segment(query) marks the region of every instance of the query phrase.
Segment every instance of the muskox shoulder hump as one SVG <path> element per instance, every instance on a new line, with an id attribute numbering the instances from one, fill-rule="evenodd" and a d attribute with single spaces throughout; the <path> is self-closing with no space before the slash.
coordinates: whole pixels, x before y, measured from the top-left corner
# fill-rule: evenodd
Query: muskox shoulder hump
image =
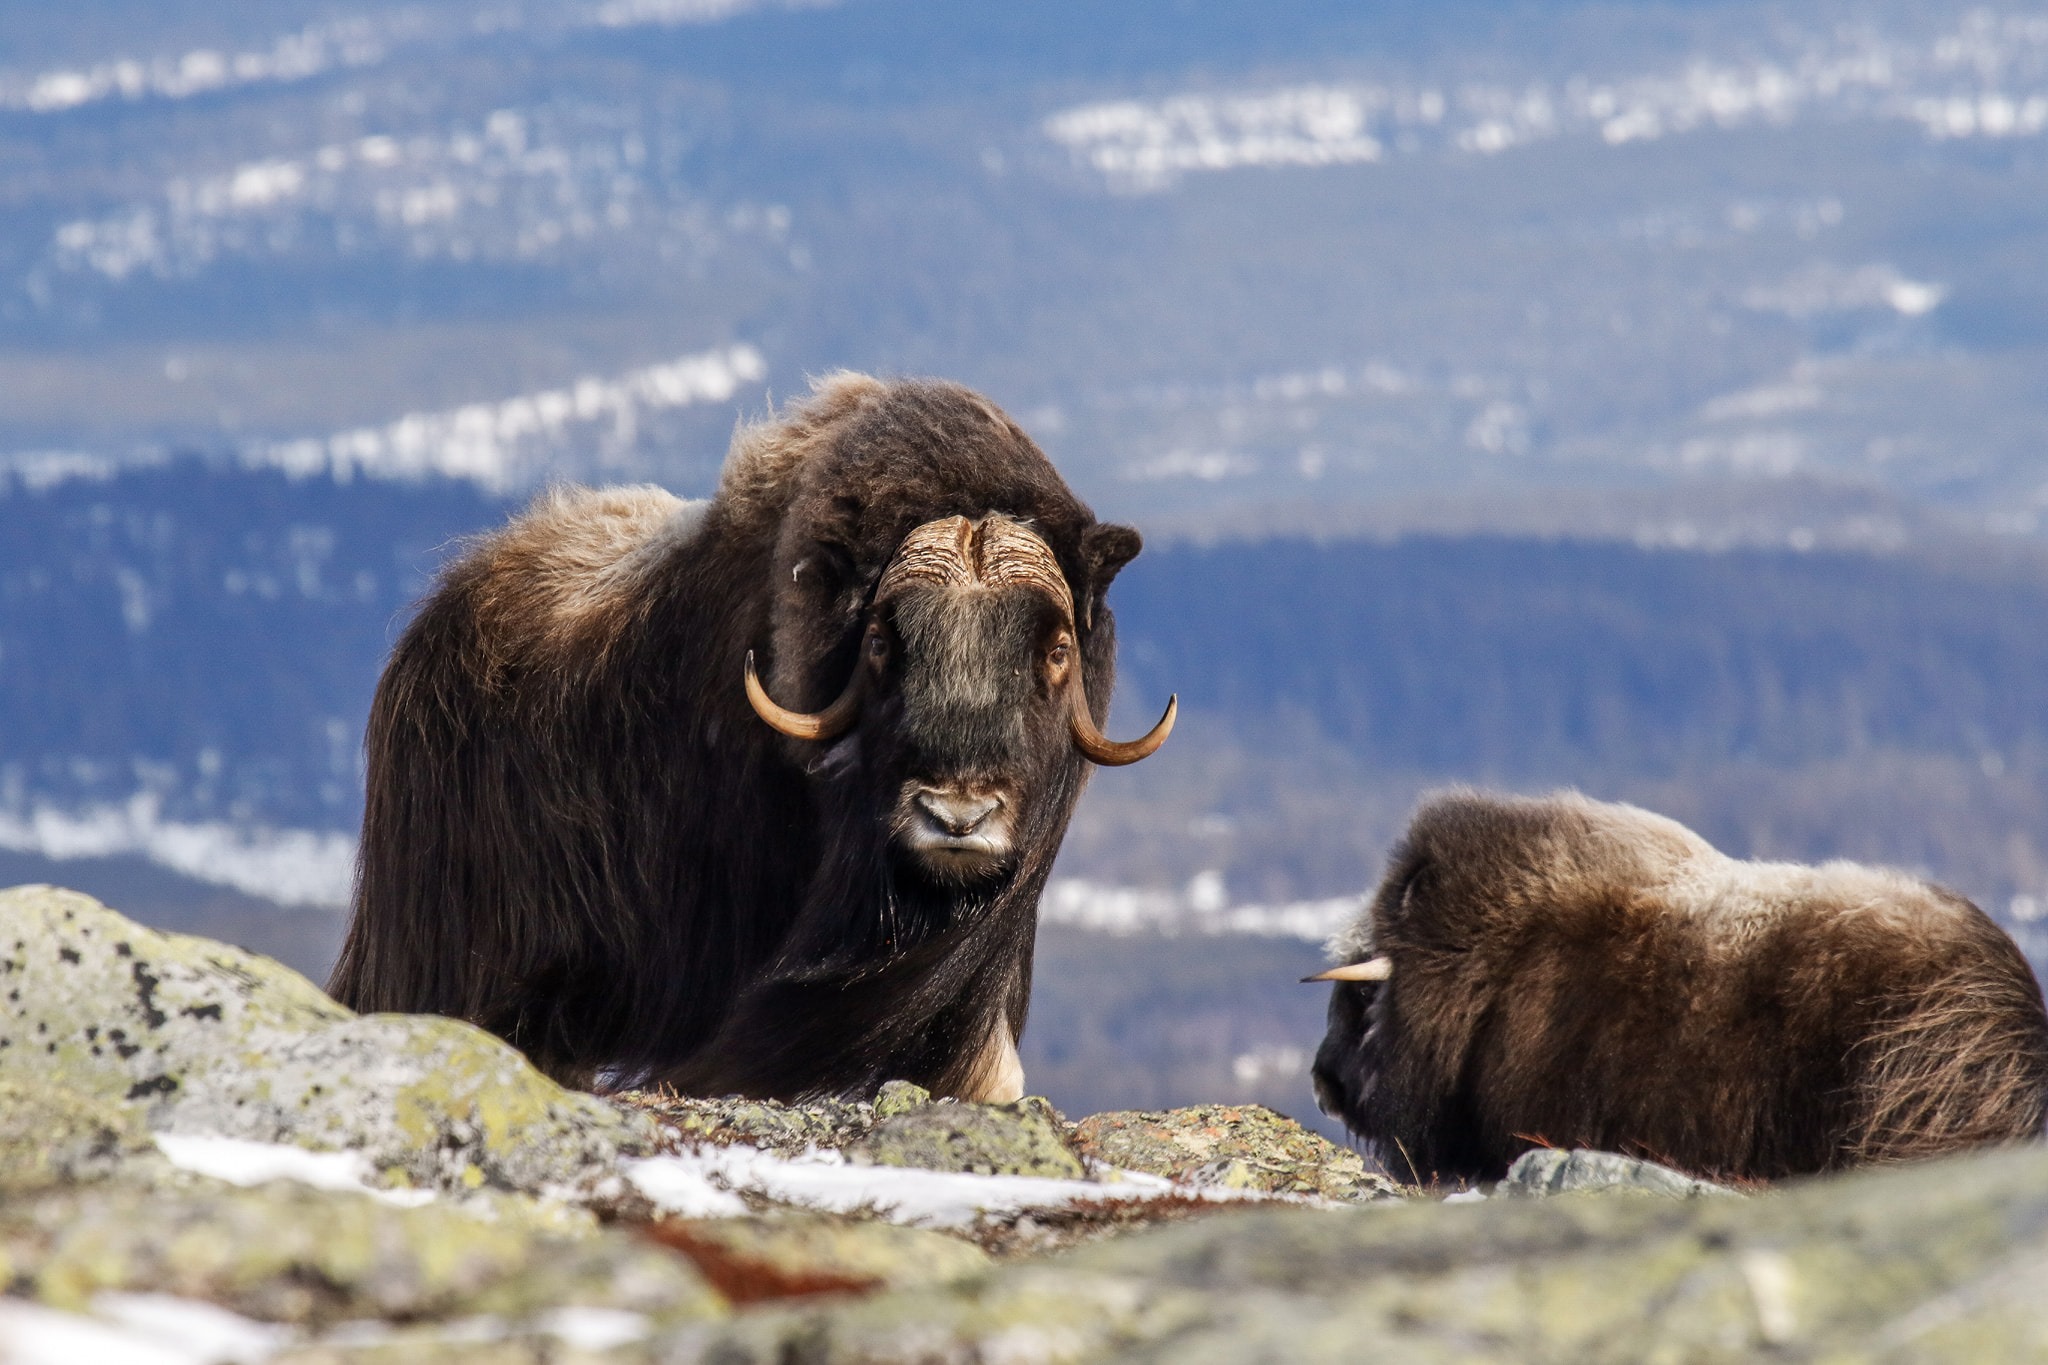
<path id="1" fill-rule="evenodd" d="M 570 646 L 596 629 L 608 626 L 633 605 L 650 570 L 696 536 L 709 504 L 687 501 L 654 485 L 595 488 L 568 486 L 548 490 L 502 530 L 484 540 L 469 560 L 479 618 L 504 621 L 506 638 Z"/>
<path id="2" fill-rule="evenodd" d="M 788 402 L 778 411 L 737 429 L 729 449 L 717 497 L 726 514 L 741 526 L 767 525 L 779 517 L 790 501 L 803 468 L 832 445 L 859 412 L 882 401 L 891 388 L 882 379 L 842 369 L 814 379 L 808 396 Z"/>

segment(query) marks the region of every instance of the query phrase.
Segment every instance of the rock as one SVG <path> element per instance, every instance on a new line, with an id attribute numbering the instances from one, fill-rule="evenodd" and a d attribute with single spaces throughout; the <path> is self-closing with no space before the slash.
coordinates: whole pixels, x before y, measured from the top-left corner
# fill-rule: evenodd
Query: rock
<path id="1" fill-rule="evenodd" d="M 430 1016 L 356 1016 L 278 963 L 207 940 L 147 930 L 81 894 L 24 886 L 0 896 L 0 1079 L 67 1090 L 93 1103 L 131 1106 L 153 1132 L 219 1135 L 362 1153 L 391 1179 L 456 1191 L 484 1187 L 564 1194 L 625 1155 L 653 1150 L 658 1132 L 650 1120 L 554 1085 L 506 1044 L 464 1023 Z"/>
<path id="2" fill-rule="evenodd" d="M 1012 1103 L 993 1105 L 962 1102 L 940 1103 L 914 1108 L 877 1123 L 865 1136 L 845 1148 L 846 1157 L 854 1163 L 986 1175 L 1021 1175 L 1065 1179 L 1086 1179 L 1086 1168 L 1069 1143 L 1058 1113 L 1042 1097 L 1028 1097 Z"/>
<path id="3" fill-rule="evenodd" d="M 779 1214 L 770 1216 L 703 1220 L 667 1220 L 650 1226 L 648 1235 L 688 1256 L 726 1298 L 738 1304 L 824 1293 L 862 1293 L 884 1287 L 904 1287 L 959 1279 L 987 1269 L 990 1258 L 970 1243 L 936 1232 L 816 1214 Z"/>
<path id="4" fill-rule="evenodd" d="M 686 1260 L 623 1232 L 565 1239 L 516 1221 L 483 1218 L 448 1202 L 400 1209 L 363 1195 L 324 1192 L 282 1181 L 247 1190 L 219 1186 L 174 1192 L 111 1181 L 9 1202 L 0 1209 L 0 1252 L 18 1292 L 54 1307 L 81 1310 L 107 1292 L 162 1294 L 209 1302 L 262 1321 L 319 1326 L 366 1318 L 421 1319 L 489 1314 L 513 1320 L 572 1305 L 624 1310 L 672 1322 L 721 1316 L 726 1307 Z"/>
<path id="5" fill-rule="evenodd" d="M 153 1159 L 155 1147 L 133 1107 L 79 1096 L 49 1084 L 0 1080 L 0 1196 L 20 1194 L 64 1184 L 106 1178 L 128 1162 Z"/>
<path id="6" fill-rule="evenodd" d="M 1094 1115 L 1078 1123 L 1074 1141 L 1084 1156 L 1106 1165 L 1194 1184 L 1358 1202 L 1395 1197 L 1399 1189 L 1389 1179 L 1367 1170 L 1363 1159 L 1261 1105 L 1193 1107 L 1161 1112 L 1121 1111 Z"/>
<path id="7" fill-rule="evenodd" d="M 932 1104 L 932 1096 L 928 1090 L 911 1082 L 898 1080 L 886 1082 L 882 1085 L 873 1103 L 874 1118 L 885 1120 Z"/>
<path id="8" fill-rule="evenodd" d="M 1419 1361 L 1742 1362 L 1754 1360 L 1993 1361 L 2038 1359 L 2048 1320 L 2037 1271 L 2048 1259 L 2048 1150 L 2034 1146 L 1788 1185 L 1768 1199 L 1489 1200 L 1460 1207 L 1416 1200 L 1368 1210 L 1264 1209 L 1209 1217 L 1093 1245 L 1047 1261 L 1015 1263 L 958 1285 L 893 1292 L 854 1302 L 789 1306 L 676 1331 L 653 1343 L 657 1359 L 730 1363 L 968 1360 L 1351 1361 L 1364 1358 Z"/>
<path id="9" fill-rule="evenodd" d="M 482 1187 L 569 1196 L 623 1156 L 653 1151 L 658 1138 L 653 1123 L 632 1120 L 594 1097 L 564 1090 L 534 1070 L 516 1050 L 466 1023 L 432 1016 L 372 1015 L 329 1026 L 281 1046 L 260 1069 L 204 1072 L 190 1077 L 185 1098 L 162 1123 L 170 1131 L 212 1133 L 362 1153 L 379 1169 L 417 1186 L 459 1191 Z"/>
<path id="10" fill-rule="evenodd" d="M 1739 1194 L 1729 1187 L 1697 1179 L 1661 1165 L 1616 1154 L 1589 1150 L 1536 1149 L 1522 1155 L 1510 1168 L 1496 1192 L 1516 1197 L 1590 1191 L 1619 1191 L 1683 1198 Z"/>
<path id="11" fill-rule="evenodd" d="M 54 1077 L 74 1092 L 142 1103 L 153 1120 L 174 1108 L 190 1074 L 238 1065 L 260 1067 L 275 1049 L 351 1014 L 303 978 L 274 962 L 213 941 L 146 930 L 79 893 L 26 885 L 0 892 L 0 1077 Z"/>
<path id="12" fill-rule="evenodd" d="M 703 1099 L 684 1097 L 663 1091 L 625 1091 L 607 1097 L 622 1111 L 652 1119 L 663 1129 L 665 1146 L 748 1146 L 790 1157 L 814 1148 L 829 1150 L 841 1148 L 865 1135 L 875 1124 L 875 1112 L 872 1103 L 823 1100 L 800 1106 L 739 1098 Z"/>

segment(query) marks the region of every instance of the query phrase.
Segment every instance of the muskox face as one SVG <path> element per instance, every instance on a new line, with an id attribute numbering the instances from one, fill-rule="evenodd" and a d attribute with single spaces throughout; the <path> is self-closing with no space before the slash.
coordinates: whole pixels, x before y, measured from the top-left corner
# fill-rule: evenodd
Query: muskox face
<path id="1" fill-rule="evenodd" d="M 849 680 L 835 703 L 813 716 L 786 711 L 768 698 L 748 664 L 747 688 L 757 713 L 785 735 L 828 743 L 818 766 L 861 788 L 856 804 L 880 822 L 898 863 L 925 880 L 959 886 L 999 876 L 1065 810 L 1080 774 L 1080 761 L 1130 763 L 1154 751 L 1172 728 L 1175 706 L 1143 740 L 1114 745 L 1097 731 L 1086 697 L 1072 593 L 1050 549 L 1028 526 L 997 513 L 975 521 L 956 515 L 924 524 L 906 536 L 875 587 Z"/>
<path id="2" fill-rule="evenodd" d="M 1370 983 L 1340 983 L 1334 986 L 1329 1004 L 1326 1034 L 1318 1049 L 1311 1071 L 1313 1091 L 1321 1111 L 1343 1121 L 1350 1132 L 1370 1134 L 1371 1128 L 1366 1105 L 1371 1093 L 1375 1068 L 1369 1056 L 1371 1020 L 1369 1012 L 1381 985 Z"/>
<path id="3" fill-rule="evenodd" d="M 1370 1107 L 1378 1071 L 1375 1007 L 1392 973 L 1390 960 L 1383 956 L 1369 956 L 1304 979 L 1309 982 L 1327 981 L 1334 983 L 1327 1014 L 1327 1029 L 1311 1069 L 1312 1086 L 1321 1111 L 1344 1122 L 1350 1131 L 1370 1138 L 1374 1132 Z M 1369 920 L 1365 926 L 1354 926 L 1348 948 L 1360 951 L 1370 942 Z"/>

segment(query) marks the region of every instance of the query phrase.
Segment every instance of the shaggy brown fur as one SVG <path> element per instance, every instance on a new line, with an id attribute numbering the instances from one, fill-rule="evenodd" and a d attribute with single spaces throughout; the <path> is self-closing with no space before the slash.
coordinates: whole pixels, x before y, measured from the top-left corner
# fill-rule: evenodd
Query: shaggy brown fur
<path id="1" fill-rule="evenodd" d="M 394 651 L 370 715 L 368 793 L 354 918 L 331 989 L 357 1010 L 430 1011 L 467 1018 L 514 1042 L 554 1076 L 583 1083 L 602 1071 L 691 1090 L 789 1098 L 864 1091 L 893 1076 L 959 1095 L 1008 1090 L 1028 998 L 1036 903 L 1086 771 L 1068 738 L 1066 700 L 1043 673 L 1053 635 L 1070 635 L 1098 724 L 1113 688 L 1114 624 L 1102 594 L 1140 545 L 1132 529 L 1097 523 L 1026 435 L 983 398 L 951 384 L 835 375 L 775 419 L 739 432 L 716 498 L 689 505 L 653 488 L 555 492 L 451 566 Z M 900 811 L 922 791 L 1001 790 L 1009 854 L 942 877 L 901 844 Z M 1036 549 L 1045 567 L 1012 581 L 877 584 L 911 530 L 953 515 L 972 519 L 982 540 Z M 832 743 L 786 739 L 751 712 L 740 682 L 751 649 L 777 702 L 808 711 L 825 706 L 857 667 L 874 670 L 858 725 Z"/>
<path id="2" fill-rule="evenodd" d="M 1388 958 L 1388 981 L 1336 984 L 1314 1075 L 1322 1105 L 1374 1145 L 1392 1169 L 1421 1178 L 1498 1178 L 1520 1152 L 1542 1144 L 1626 1151 L 1711 1177 L 1769 1179 L 2037 1136 L 2048 1108 L 2048 1017 L 2031 968 L 2005 933 L 1967 900 L 1913 876 L 1840 862 L 1816 867 L 1732 861 L 1668 818 L 1571 794 L 1528 800 L 1455 793 L 1429 801 L 1415 818 L 1364 918 L 1331 947 L 1342 961 Z"/>

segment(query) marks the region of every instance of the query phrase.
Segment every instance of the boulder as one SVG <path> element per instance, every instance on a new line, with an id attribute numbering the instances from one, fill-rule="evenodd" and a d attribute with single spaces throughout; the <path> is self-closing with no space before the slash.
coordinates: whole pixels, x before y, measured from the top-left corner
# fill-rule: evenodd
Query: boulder
<path id="1" fill-rule="evenodd" d="M 1509 1196 L 1530 1196 L 1599 1191 L 1645 1194 L 1684 1198 L 1739 1194 L 1729 1187 L 1700 1180 L 1665 1166 L 1612 1153 L 1587 1150 L 1534 1149 L 1515 1160 L 1495 1192 Z"/>
<path id="2" fill-rule="evenodd" d="M 800 1358 L 810 1363 L 972 1360 L 1225 1362 L 1394 1360 L 1480 1362 L 1746 1362 L 1755 1360 L 2012 1361 L 2038 1359 L 2048 1326 L 2038 1271 L 2048 1260 L 2048 1150 L 2035 1146 L 1800 1183 L 1764 1199 L 1494 1199 L 1463 1206 L 1413 1200 L 1362 1209 L 1260 1209 L 1207 1217 L 1005 1267 L 956 1285 L 887 1293 L 848 1303 L 775 1308 L 680 1331 L 653 1343 L 658 1359 L 738 1364 Z"/>
<path id="3" fill-rule="evenodd" d="M 1088 1171 L 1068 1141 L 1062 1119 L 1047 1100 L 1037 1096 L 1006 1104 L 947 1102 L 910 1107 L 880 1122 L 844 1150 L 848 1159 L 857 1164 L 904 1167 L 980 1175 L 1020 1175 L 1059 1179 L 1084 1179 Z"/>
<path id="4" fill-rule="evenodd" d="M 745 1303 L 829 1293 L 859 1293 L 955 1280 L 987 1270 L 991 1259 L 971 1243 L 936 1232 L 821 1214 L 781 1213 L 775 1215 L 693 1220 L 670 1219 L 650 1225 L 648 1236 L 687 1255 L 705 1276 L 729 1301 Z"/>
<path id="5" fill-rule="evenodd" d="M 132 1106 L 79 1095 L 49 1083 L 0 1079 L 0 1198 L 110 1176 L 129 1163 L 153 1159 L 156 1150 L 148 1132 Z"/>
<path id="6" fill-rule="evenodd" d="M 45 887 L 20 887 L 0 895 L 0 1080 L 69 1094 L 95 1105 L 125 1107 L 154 1133 L 216 1135 L 362 1154 L 386 1180 L 458 1192 L 479 1187 L 565 1194 L 602 1175 L 619 1157 L 653 1150 L 658 1132 L 651 1120 L 554 1085 L 504 1042 L 461 1022 L 429 1016 L 355 1016 L 287 968 L 265 958 L 203 939 L 143 929 L 84 895 Z"/>
<path id="7" fill-rule="evenodd" d="M 864 1101 L 819 1100 L 802 1106 L 733 1097 L 714 1099 L 684 1097 L 665 1091 L 623 1091 L 609 1096 L 612 1103 L 629 1115 L 640 1116 L 657 1123 L 666 1147 L 747 1146 L 784 1156 L 795 1156 L 812 1149 L 837 1150 L 865 1135 L 876 1121 L 875 1105 Z"/>
<path id="8" fill-rule="evenodd" d="M 1196 1185 L 1315 1197 L 1342 1202 L 1362 1202 L 1397 1197 L 1395 1183 L 1368 1169 L 1359 1154 L 1340 1147 L 1262 1105 L 1193 1107 L 1168 1111 L 1114 1111 L 1083 1118 L 1075 1129 L 1075 1143 L 1083 1155 L 1106 1165 Z"/>

